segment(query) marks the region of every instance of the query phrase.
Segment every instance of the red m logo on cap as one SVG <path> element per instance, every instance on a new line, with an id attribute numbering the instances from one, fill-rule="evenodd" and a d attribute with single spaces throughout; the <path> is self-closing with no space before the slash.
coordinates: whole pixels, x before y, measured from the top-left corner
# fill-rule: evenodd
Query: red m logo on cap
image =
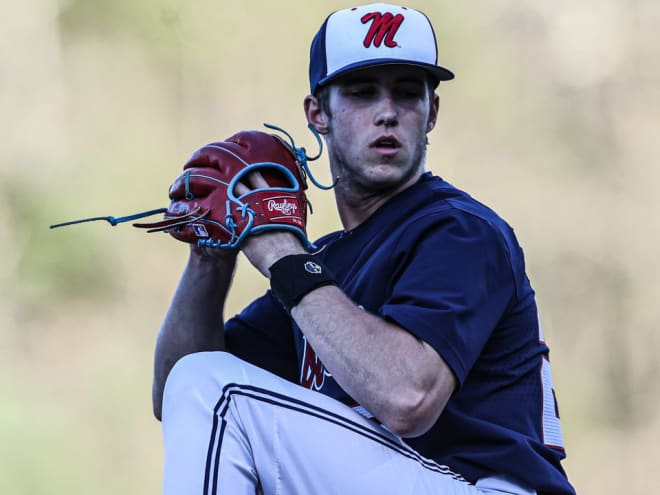
<path id="1" fill-rule="evenodd" d="M 370 21 L 373 21 L 363 43 L 367 49 L 372 43 L 376 47 L 380 47 L 384 40 L 386 47 L 396 47 L 398 45 L 394 39 L 395 35 L 405 17 L 401 14 L 394 15 L 388 12 L 384 14 L 376 12 L 365 14 L 361 19 L 362 24 L 366 24 Z"/>

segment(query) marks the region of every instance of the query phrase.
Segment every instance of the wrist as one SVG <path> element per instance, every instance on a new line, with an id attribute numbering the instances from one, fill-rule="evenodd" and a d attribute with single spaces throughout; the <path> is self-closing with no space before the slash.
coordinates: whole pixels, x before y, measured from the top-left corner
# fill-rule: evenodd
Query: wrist
<path id="1" fill-rule="evenodd" d="M 231 250 L 216 248 L 201 248 L 195 245 L 191 245 L 189 255 L 188 264 L 203 267 L 216 268 L 232 268 L 235 266 L 238 252 L 237 250 Z"/>
<path id="2" fill-rule="evenodd" d="M 305 254 L 306 252 L 302 245 L 296 236 L 288 232 L 280 231 L 273 231 L 248 237 L 242 246 L 241 250 L 253 266 L 255 266 L 265 277 L 270 277 L 270 273 L 269 268 L 274 265 L 277 261 L 287 256 L 292 255 Z"/>
<path id="3" fill-rule="evenodd" d="M 330 285 L 339 285 L 328 269 L 314 256 L 309 254 L 295 254 L 285 256 L 274 263 L 269 269 L 272 292 L 288 313 L 309 293 L 318 288 Z"/>

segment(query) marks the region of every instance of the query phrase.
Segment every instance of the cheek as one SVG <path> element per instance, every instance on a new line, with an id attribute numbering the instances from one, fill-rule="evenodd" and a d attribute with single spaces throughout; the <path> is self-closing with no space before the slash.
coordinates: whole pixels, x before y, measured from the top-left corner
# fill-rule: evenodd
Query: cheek
<path id="1" fill-rule="evenodd" d="M 425 134 L 432 130 L 434 126 L 434 122 L 427 117 L 429 116 L 425 114 L 421 115 L 419 114 L 415 114 L 410 116 L 410 120 L 407 121 L 409 129 Z"/>
<path id="2" fill-rule="evenodd" d="M 337 116 L 337 127 L 338 133 L 346 138 L 356 142 L 366 135 L 370 127 L 370 120 L 366 114 L 348 110 Z"/>
<path id="3" fill-rule="evenodd" d="M 332 126 L 333 133 L 338 137 L 344 138 L 353 134 L 355 129 L 360 125 L 355 117 L 348 111 L 339 110 L 333 115 Z"/>
<path id="4" fill-rule="evenodd" d="M 356 119 L 357 116 L 355 112 L 351 112 L 349 108 L 339 108 L 334 112 L 333 118 L 337 123 L 339 125 L 343 127 L 351 124 L 352 121 Z"/>

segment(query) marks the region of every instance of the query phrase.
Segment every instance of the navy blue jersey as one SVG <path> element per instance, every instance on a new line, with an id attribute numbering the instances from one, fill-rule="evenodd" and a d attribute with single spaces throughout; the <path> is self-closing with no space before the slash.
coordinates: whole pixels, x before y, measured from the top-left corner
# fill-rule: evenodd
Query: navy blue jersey
<path id="1" fill-rule="evenodd" d="M 431 173 L 425 173 L 415 185 L 397 195 L 353 231 L 331 233 L 318 241 L 318 256 L 338 280 L 343 291 L 361 308 L 395 323 L 432 346 L 449 365 L 459 384 L 435 425 L 427 433 L 406 441 L 422 454 L 448 466 L 472 482 L 486 476 L 506 474 L 542 493 L 574 494 L 559 462 L 565 456 L 546 343 L 543 339 L 533 291 L 526 275 L 523 254 L 512 229 L 493 211 Z M 296 326 L 269 292 L 226 323 L 228 348 L 236 355 L 281 376 L 355 406 L 355 402 L 339 387 Z"/>

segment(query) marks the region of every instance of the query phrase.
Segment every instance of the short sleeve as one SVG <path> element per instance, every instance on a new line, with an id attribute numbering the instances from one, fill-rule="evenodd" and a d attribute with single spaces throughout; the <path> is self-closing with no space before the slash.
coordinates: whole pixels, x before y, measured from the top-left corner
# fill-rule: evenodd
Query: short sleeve
<path id="1" fill-rule="evenodd" d="M 413 222 L 400 239 L 394 252 L 396 271 L 393 276 L 391 293 L 381 309 L 381 316 L 395 322 L 432 346 L 449 365 L 460 384 L 462 384 L 513 297 L 515 286 L 506 247 L 497 229 L 481 218 L 460 210 L 455 210 L 450 214 L 433 213 Z"/>
<path id="2" fill-rule="evenodd" d="M 239 314 L 228 320 L 225 324 L 226 345 L 229 352 L 246 361 L 292 382 L 298 382 L 297 360 L 291 320 L 269 291 L 265 295 L 257 299 L 249 305 Z"/>

